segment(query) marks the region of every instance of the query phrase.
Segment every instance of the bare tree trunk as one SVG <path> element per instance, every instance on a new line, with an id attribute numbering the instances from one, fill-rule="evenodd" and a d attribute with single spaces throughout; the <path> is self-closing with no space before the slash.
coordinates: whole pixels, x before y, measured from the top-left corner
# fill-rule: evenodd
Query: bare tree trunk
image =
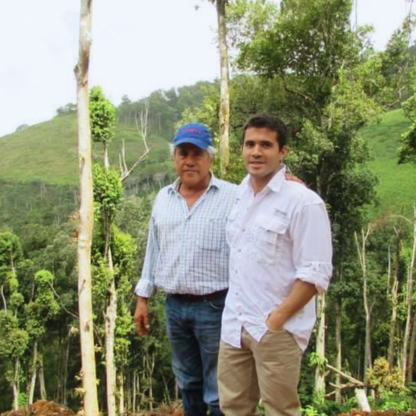
<path id="1" fill-rule="evenodd" d="M 32 353 L 32 357 L 31 376 L 31 380 L 29 390 L 28 405 L 33 404 L 34 394 L 36 382 L 37 372 L 37 346 L 38 344 L 37 339 L 34 343 Z"/>
<path id="2" fill-rule="evenodd" d="M 133 373 L 133 384 L 132 401 L 132 409 L 133 413 L 137 411 L 136 406 L 136 394 L 137 376 L 137 372 L 134 368 Z"/>
<path id="3" fill-rule="evenodd" d="M 391 319 L 390 334 L 388 353 L 388 360 L 391 367 L 395 366 L 394 365 L 394 349 L 395 345 L 396 325 L 397 319 L 398 299 L 399 277 L 400 255 L 400 234 L 396 230 L 396 235 L 397 239 L 396 243 L 395 264 L 395 268 L 391 290 L 389 294 L 389 298 L 391 299 L 392 309 Z M 389 265 L 390 263 L 390 249 L 389 251 Z"/>
<path id="4" fill-rule="evenodd" d="M 155 355 L 153 352 L 151 355 L 151 360 L 149 363 L 149 356 L 147 355 L 148 375 L 149 387 L 149 391 L 150 411 L 153 411 L 153 405 L 154 401 L 153 392 L 153 375 L 155 364 Z"/>
<path id="5" fill-rule="evenodd" d="M 371 225 L 368 225 L 367 230 L 361 229 L 361 245 L 359 242 L 357 233 L 355 233 L 355 240 L 359 259 L 362 271 L 363 285 L 363 295 L 365 314 L 365 344 L 364 367 L 364 381 L 366 384 L 367 376 L 367 370 L 372 367 L 372 359 L 371 355 L 372 351 L 371 346 L 371 309 L 369 304 L 368 295 L 367 267 L 366 260 L 366 243 L 368 238 L 372 231 Z"/>
<path id="6" fill-rule="evenodd" d="M 359 405 L 360 409 L 366 412 L 370 412 L 371 411 L 366 394 L 364 389 L 359 389 L 357 388 L 354 390 L 357 401 Z"/>
<path id="7" fill-rule="evenodd" d="M 317 308 L 318 324 L 318 328 L 316 340 L 316 353 L 322 362 L 325 358 L 325 339 L 326 321 L 325 310 L 326 304 L 325 293 L 321 293 L 323 294 L 317 296 L 318 307 Z M 315 377 L 314 394 L 318 396 L 323 396 L 325 393 L 325 374 L 322 365 L 317 365 L 315 372 Z"/>
<path id="8" fill-rule="evenodd" d="M 46 384 L 45 383 L 44 370 L 43 359 L 42 355 L 40 355 L 39 360 L 39 368 L 38 375 L 40 392 L 40 396 L 42 400 L 47 400 Z"/>
<path id="9" fill-rule="evenodd" d="M 407 379 L 407 383 L 412 383 L 413 381 L 414 360 L 415 356 L 416 336 L 416 310 L 415 312 L 413 322 L 413 326 L 412 333 L 409 350 L 409 360 Z"/>
<path id="10" fill-rule="evenodd" d="M 14 366 L 14 370 L 13 381 L 12 386 L 13 384 L 13 406 L 14 410 L 18 410 L 18 399 L 20 392 L 19 371 L 20 373 L 20 360 L 16 359 Z"/>
<path id="11" fill-rule="evenodd" d="M 64 361 L 64 370 L 63 391 L 63 404 L 67 405 L 68 400 L 67 395 L 67 389 L 68 369 L 69 362 L 70 344 L 70 338 L 71 330 L 70 330 L 67 337 L 66 349 Z"/>
<path id="12" fill-rule="evenodd" d="M 336 335 L 337 357 L 336 363 L 337 369 L 341 371 L 342 365 L 342 300 L 337 299 L 335 303 L 336 311 Z M 335 397 L 337 403 L 341 403 L 342 397 L 342 393 L 341 389 L 336 389 Z M 341 386 L 341 377 L 339 373 L 336 373 L 336 384 Z"/>
<path id="13" fill-rule="evenodd" d="M 403 383 L 406 385 L 408 381 L 406 380 L 409 369 L 409 357 L 408 352 L 410 337 L 412 329 L 412 320 L 413 298 L 413 275 L 415 266 L 416 258 L 416 204 L 414 204 L 414 213 L 413 224 L 414 236 L 412 254 L 411 261 L 409 267 L 407 283 L 407 288 L 406 305 L 407 311 L 406 318 L 405 333 L 403 339 L 402 362 Z"/>
<path id="14" fill-rule="evenodd" d="M 176 403 L 179 402 L 179 389 L 176 377 L 175 380 L 175 401 Z"/>
<path id="15" fill-rule="evenodd" d="M 92 305 L 91 252 L 93 221 L 93 194 L 91 148 L 91 137 L 89 111 L 88 73 L 91 41 L 91 12 L 92 0 L 81 0 L 79 43 L 79 60 L 75 70 L 77 85 L 78 138 L 79 142 L 80 201 L 78 248 L 78 294 L 79 310 L 82 375 L 84 398 L 83 403 L 85 416 L 99 416 L 97 392 L 97 385 L 94 346 Z"/>
<path id="16" fill-rule="evenodd" d="M 1 285 L 0 288 L 0 293 L 2 298 L 4 310 L 7 311 L 7 304 L 4 294 L 4 285 Z"/>
<path id="17" fill-rule="evenodd" d="M 103 143 L 104 151 L 104 166 L 106 171 L 108 171 L 109 167 L 108 149 L 108 147 L 106 142 Z"/>
<path id="18" fill-rule="evenodd" d="M 125 412 L 125 399 L 124 380 L 124 368 L 123 366 L 120 370 L 119 377 L 118 375 L 119 383 L 119 415 L 123 415 Z"/>
<path id="19" fill-rule="evenodd" d="M 117 313 L 117 297 L 114 276 L 113 264 L 112 260 L 111 247 L 109 247 L 107 255 L 108 257 L 108 265 L 112 278 L 109 290 L 109 296 L 105 316 L 105 334 L 106 356 L 106 371 L 107 393 L 107 410 L 108 416 L 116 416 L 116 402 L 115 398 L 116 388 L 116 368 L 114 358 L 114 345 L 115 325 Z"/>
<path id="20" fill-rule="evenodd" d="M 228 50 L 226 38 L 226 6 L 227 0 L 216 0 L 217 15 L 218 21 L 218 34 L 220 57 L 221 81 L 221 92 L 219 116 L 220 132 L 220 171 L 222 178 L 226 175 L 229 163 L 229 152 L 230 110 L 229 87 L 229 67 Z"/>

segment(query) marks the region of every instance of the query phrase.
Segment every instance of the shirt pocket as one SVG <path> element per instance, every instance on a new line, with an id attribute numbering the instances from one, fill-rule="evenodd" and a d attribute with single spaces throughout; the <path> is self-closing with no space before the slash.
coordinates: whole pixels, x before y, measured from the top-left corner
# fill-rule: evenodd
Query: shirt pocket
<path id="1" fill-rule="evenodd" d="M 284 236 L 289 226 L 289 221 L 284 218 L 271 218 L 267 216 L 260 216 L 255 220 L 254 235 L 255 242 L 253 246 L 254 252 L 254 256 L 257 262 L 271 265 L 275 265 L 282 247 Z"/>
<path id="2" fill-rule="evenodd" d="M 199 225 L 201 228 L 199 229 L 200 233 L 196 240 L 198 245 L 201 249 L 206 250 L 220 251 L 224 248 L 225 242 L 225 233 L 226 217 L 222 218 L 207 218 L 201 219 Z"/>

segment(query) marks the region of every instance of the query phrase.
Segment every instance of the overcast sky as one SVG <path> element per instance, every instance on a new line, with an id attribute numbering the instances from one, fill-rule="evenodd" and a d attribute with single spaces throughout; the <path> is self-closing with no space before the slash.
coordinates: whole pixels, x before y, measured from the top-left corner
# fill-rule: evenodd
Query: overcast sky
<path id="1" fill-rule="evenodd" d="M 204 0 L 93 0 L 93 39 L 90 69 L 90 86 L 100 85 L 115 105 L 119 105 L 122 95 L 127 94 L 132 101 L 144 97 L 154 90 L 193 84 L 200 80 L 212 80 L 219 77 L 219 64 L 215 42 L 216 16 L 214 6 Z M 77 60 L 78 48 L 79 0 L 0 0 L 0 137 L 13 132 L 21 124 L 34 124 L 53 118 L 57 108 L 75 100 L 76 85 L 73 70 Z M 358 24 L 373 24 L 375 28 L 373 39 L 378 50 L 383 49 L 394 30 L 399 27 L 412 4 L 409 0 L 358 0 Z"/>

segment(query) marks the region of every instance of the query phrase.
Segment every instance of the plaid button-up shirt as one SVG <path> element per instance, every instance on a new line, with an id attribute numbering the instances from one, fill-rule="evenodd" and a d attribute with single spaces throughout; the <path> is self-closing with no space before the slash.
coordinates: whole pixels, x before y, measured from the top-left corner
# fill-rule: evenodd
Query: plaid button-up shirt
<path id="1" fill-rule="evenodd" d="M 191 294 L 200 295 L 207 294 L 228 288 L 228 275 L 229 251 L 225 237 L 225 227 L 228 216 L 234 203 L 237 186 L 218 179 L 213 176 L 206 191 L 190 209 L 178 191 L 179 180 L 161 190 L 155 201 L 150 222 L 146 255 L 141 277 L 135 289 L 137 295 L 148 298 L 152 295 L 157 287 L 170 294 Z"/>

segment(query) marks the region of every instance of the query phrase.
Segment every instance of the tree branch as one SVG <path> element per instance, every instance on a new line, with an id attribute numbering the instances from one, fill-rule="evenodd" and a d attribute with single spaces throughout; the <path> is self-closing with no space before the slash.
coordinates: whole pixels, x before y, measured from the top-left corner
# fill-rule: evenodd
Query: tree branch
<path id="1" fill-rule="evenodd" d="M 77 319 L 78 321 L 79 317 L 79 316 L 68 310 L 66 308 L 63 304 L 59 295 L 55 290 L 51 283 L 49 283 L 49 285 L 56 298 L 57 298 L 63 310 L 71 316 Z"/>
<path id="2" fill-rule="evenodd" d="M 365 387 L 365 385 L 362 381 L 358 380 L 351 376 L 347 374 L 328 364 L 326 364 L 326 367 L 335 372 L 339 374 L 346 379 L 355 384 L 362 387 Z"/>
<path id="3" fill-rule="evenodd" d="M 121 176 L 121 181 L 124 181 L 135 169 L 142 161 L 146 159 L 150 150 L 147 144 L 147 135 L 148 113 L 148 105 L 149 104 L 145 103 L 145 111 L 142 110 L 139 115 L 140 119 L 140 124 L 135 114 L 135 119 L 136 127 L 142 137 L 145 148 L 144 152 L 140 158 L 136 160 L 136 161 L 130 169 L 128 169 L 126 164 L 125 157 L 125 145 L 123 140 L 123 145 L 122 154 L 118 157 L 120 158 Z"/>

